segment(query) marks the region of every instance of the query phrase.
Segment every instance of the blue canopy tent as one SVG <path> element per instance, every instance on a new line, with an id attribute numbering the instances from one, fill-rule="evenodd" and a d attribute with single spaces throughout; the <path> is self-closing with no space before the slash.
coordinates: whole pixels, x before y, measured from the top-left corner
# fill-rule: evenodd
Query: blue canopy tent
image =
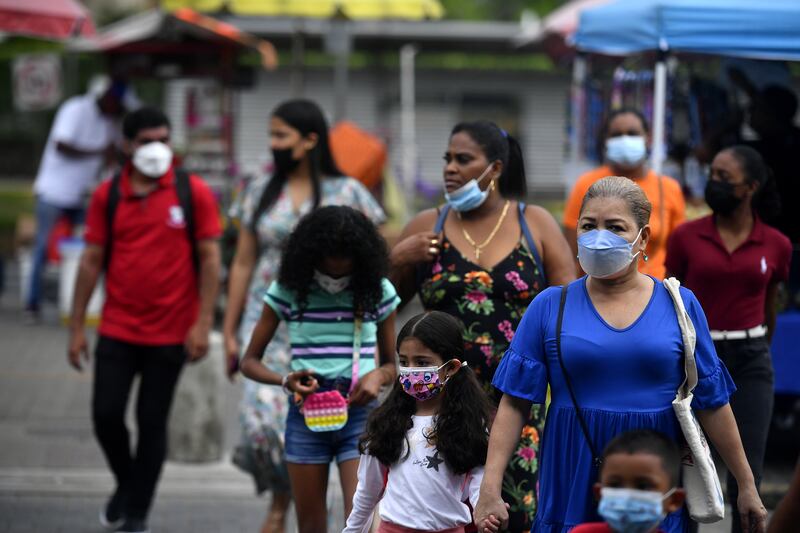
<path id="1" fill-rule="evenodd" d="M 667 52 L 681 52 L 780 60 L 800 60 L 800 0 L 618 0 L 612 3 L 583 11 L 574 40 L 578 51 L 612 55 L 627 55 L 650 51 L 660 51 L 655 70 L 655 78 L 653 130 L 653 168 L 660 173 L 663 160 L 664 119 L 666 99 L 666 72 L 665 57 Z"/>
<path id="2" fill-rule="evenodd" d="M 753 58 L 758 59 L 800 61 L 800 0 L 619 0 L 583 11 L 573 42 L 579 51 L 609 55 L 627 55 L 645 52 L 658 52 L 655 73 L 652 164 L 655 171 L 661 172 L 663 157 L 664 120 L 666 99 L 666 55 L 673 52 Z M 796 355 L 800 310 L 780 313 L 773 345 L 773 360 L 776 375 L 775 390 L 786 394 L 800 395 L 797 376 L 800 369 Z M 574 69 L 582 73 L 584 67 Z"/>

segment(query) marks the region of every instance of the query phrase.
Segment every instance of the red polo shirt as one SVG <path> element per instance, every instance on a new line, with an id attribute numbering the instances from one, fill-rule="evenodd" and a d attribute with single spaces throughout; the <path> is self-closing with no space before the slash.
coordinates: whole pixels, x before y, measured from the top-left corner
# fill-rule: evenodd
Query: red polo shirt
<path id="1" fill-rule="evenodd" d="M 792 249 L 790 241 L 783 234 L 756 218 L 750 236 L 733 253 L 729 253 L 723 244 L 712 215 L 683 224 L 676 229 L 669 239 L 666 263 L 667 271 L 681 280 L 683 284 L 694 292 L 703 307 L 711 329 L 732 331 L 748 329 L 765 323 L 765 298 L 768 285 L 788 278 Z"/>
<path id="2" fill-rule="evenodd" d="M 131 189 L 129 164 L 122 172 L 120 183 L 120 199 L 117 205 L 113 227 L 113 249 L 105 280 L 106 297 L 99 329 L 100 334 L 127 342 L 146 345 L 167 345 L 182 344 L 190 327 L 196 319 L 199 306 L 198 280 L 192 261 L 192 250 L 174 183 L 174 169 L 158 180 L 158 188 L 145 196 L 134 196 Z M 212 192 L 200 177 L 192 175 L 190 179 L 195 225 L 196 240 L 217 238 L 221 232 L 217 204 Z M 106 247 L 107 228 L 106 211 L 111 181 L 106 181 L 99 186 L 92 196 L 87 216 L 85 241 Z"/>

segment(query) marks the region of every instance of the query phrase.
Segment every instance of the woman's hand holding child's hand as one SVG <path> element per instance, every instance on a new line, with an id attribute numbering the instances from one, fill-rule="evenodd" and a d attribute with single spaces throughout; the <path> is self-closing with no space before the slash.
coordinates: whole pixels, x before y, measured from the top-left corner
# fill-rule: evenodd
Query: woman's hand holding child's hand
<path id="1" fill-rule="evenodd" d="M 507 525 L 509 504 L 505 502 L 500 498 L 499 494 L 490 496 L 482 491 L 479 497 L 474 514 L 474 520 L 479 533 L 496 533 Z"/>
<path id="2" fill-rule="evenodd" d="M 489 515 L 489 517 L 484 520 L 481 527 L 478 530 L 479 532 L 484 533 L 497 533 L 500 529 L 501 523 L 499 519 L 494 515 Z"/>

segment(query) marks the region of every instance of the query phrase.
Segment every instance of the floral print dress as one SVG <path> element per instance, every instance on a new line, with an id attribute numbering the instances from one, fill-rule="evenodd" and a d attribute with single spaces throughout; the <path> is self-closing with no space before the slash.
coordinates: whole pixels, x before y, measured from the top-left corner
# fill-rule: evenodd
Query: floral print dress
<path id="1" fill-rule="evenodd" d="M 267 289 L 278 274 L 283 246 L 299 220 L 314 209 L 310 198 L 296 211 L 285 188 L 270 209 L 260 215 L 255 228 L 259 251 L 259 257 L 251 279 L 238 333 L 243 353 L 261 314 Z M 290 490 L 282 462 L 282 446 L 288 405 L 286 396 L 279 387 L 264 385 L 243 377 L 244 388 L 240 414 L 245 440 L 281 471 L 272 487 L 265 487 L 256 480 L 259 492 L 268 488 L 284 491 Z M 368 190 L 358 181 L 349 177 L 325 178 L 321 184 L 321 205 L 345 205 L 361 211 L 377 225 L 386 221 L 383 210 Z M 262 176 L 251 180 L 230 209 L 229 216 L 248 228 L 253 226 L 253 217 L 270 177 Z M 281 321 L 263 356 L 263 363 L 272 370 L 284 375 L 289 372 L 290 348 L 287 326 Z"/>
<path id="2" fill-rule="evenodd" d="M 530 302 L 544 287 L 539 267 L 526 247 L 522 237 L 512 252 L 491 269 L 485 269 L 466 259 L 444 236 L 440 255 L 434 262 L 424 265 L 418 273 L 421 279 L 419 293 L 424 309 L 443 311 L 459 318 L 466 328 L 464 337 L 467 362 L 496 406 L 502 394 L 490 385 L 496 368 L 514 336 L 515 330 Z M 544 421 L 544 407 L 533 405 L 529 419 L 523 428 L 519 444 L 504 475 L 503 486 L 503 498 L 510 506 L 509 532 L 529 532 L 536 509 L 539 439 Z"/>

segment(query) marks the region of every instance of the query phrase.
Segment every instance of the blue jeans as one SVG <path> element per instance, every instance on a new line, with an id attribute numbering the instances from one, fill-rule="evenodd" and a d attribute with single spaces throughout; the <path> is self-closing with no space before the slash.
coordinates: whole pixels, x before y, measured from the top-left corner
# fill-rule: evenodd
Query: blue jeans
<path id="1" fill-rule="evenodd" d="M 32 258 L 32 269 L 26 308 L 33 311 L 39 310 L 42 293 L 42 282 L 43 272 L 46 260 L 48 240 L 53 229 L 60 217 L 66 216 L 73 225 L 82 223 L 84 219 L 84 209 L 80 207 L 65 208 L 46 203 L 38 196 L 35 204 L 36 233 Z"/>
<path id="2" fill-rule="evenodd" d="M 378 402 L 372 402 L 363 406 L 351 406 L 348 411 L 348 421 L 341 430 L 322 432 L 313 432 L 306 426 L 304 416 L 290 399 L 285 434 L 285 459 L 287 463 L 306 464 L 327 464 L 336 459 L 337 464 L 354 459 L 358 459 L 360 455 L 358 444 L 360 438 L 365 430 L 368 415 Z"/>

